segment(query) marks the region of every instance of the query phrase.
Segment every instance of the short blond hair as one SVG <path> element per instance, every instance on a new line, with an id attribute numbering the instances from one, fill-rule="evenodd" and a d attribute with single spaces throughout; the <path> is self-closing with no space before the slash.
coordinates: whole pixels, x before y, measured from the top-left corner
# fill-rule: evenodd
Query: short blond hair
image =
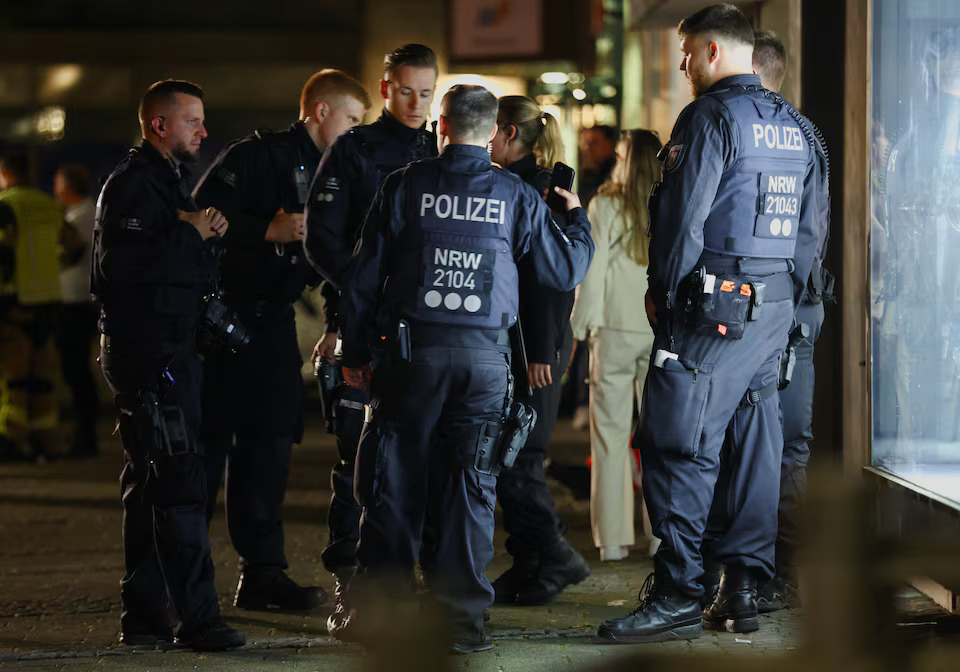
<path id="1" fill-rule="evenodd" d="M 368 110 L 371 106 L 371 100 L 369 94 L 361 83 L 344 72 L 334 69 L 324 69 L 311 76 L 302 89 L 300 100 L 300 114 L 301 118 L 305 116 L 308 108 L 321 101 L 330 102 L 332 98 L 338 95 L 352 97 L 359 101 Z"/>

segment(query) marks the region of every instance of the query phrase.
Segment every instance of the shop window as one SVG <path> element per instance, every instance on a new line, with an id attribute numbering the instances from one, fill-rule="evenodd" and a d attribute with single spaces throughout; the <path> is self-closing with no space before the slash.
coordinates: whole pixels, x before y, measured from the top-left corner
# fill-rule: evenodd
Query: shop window
<path id="1" fill-rule="evenodd" d="M 960 503 L 960 4 L 954 0 L 874 0 L 872 102 L 870 281 L 871 299 L 872 460 L 875 464 L 923 488 Z"/>

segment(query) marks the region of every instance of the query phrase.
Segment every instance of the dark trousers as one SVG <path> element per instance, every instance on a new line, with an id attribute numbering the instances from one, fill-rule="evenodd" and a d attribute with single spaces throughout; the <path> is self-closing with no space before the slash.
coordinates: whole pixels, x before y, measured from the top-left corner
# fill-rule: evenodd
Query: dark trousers
<path id="1" fill-rule="evenodd" d="M 814 388 L 814 345 L 819 336 L 824 318 L 824 308 L 822 303 L 812 304 L 801 304 L 797 310 L 795 322 L 809 324 L 810 336 L 802 341 L 796 348 L 796 361 L 792 379 L 788 387 L 779 393 L 783 419 L 783 435 L 784 439 L 780 483 L 780 498 L 778 510 L 778 533 L 776 545 L 776 566 L 777 574 L 791 581 L 795 580 L 794 556 L 798 545 L 800 509 L 806 488 L 806 470 L 810 454 L 809 442 L 814 438 L 812 433 Z"/>
<path id="2" fill-rule="evenodd" d="M 339 459 L 331 471 L 331 481 L 332 493 L 328 517 L 329 540 L 321 555 L 324 567 L 334 573 L 343 572 L 357 566 L 356 546 L 359 540 L 361 509 L 355 498 L 354 489 L 354 475 L 358 445 L 363 427 L 364 414 L 363 407 L 369 400 L 367 391 L 351 388 L 343 384 L 337 389 L 338 399 L 335 408 L 336 419 L 334 423 Z"/>
<path id="3" fill-rule="evenodd" d="M 753 567 L 762 575 L 773 576 L 781 454 L 783 442 L 778 395 L 772 394 L 743 412 L 736 411 L 747 390 L 761 390 L 778 380 L 778 358 L 793 316 L 792 300 L 765 302 L 760 320 L 748 323 L 742 340 L 732 340 L 682 324 L 675 326 L 673 350 L 680 360 L 668 360 L 663 367 L 653 366 L 658 349 L 671 350 L 671 343 L 662 324 L 656 336 L 653 355 L 644 390 L 640 426 L 634 437 L 634 446 L 641 450 L 644 491 L 654 535 L 663 540 L 653 562 L 659 575 L 667 577 L 679 592 L 697 599 L 704 592 L 698 580 L 703 572 L 701 543 L 709 547 L 717 562 Z M 729 448 L 721 466 L 720 454 L 726 438 Z"/>
<path id="4" fill-rule="evenodd" d="M 503 412 L 509 375 L 508 355 L 492 350 L 467 348 L 415 347 L 412 363 L 385 363 L 374 372 L 373 393 L 376 410 L 373 422 L 365 427 L 359 448 L 357 493 L 363 507 L 357 556 L 361 567 L 360 584 L 392 578 L 401 593 L 419 558 L 430 594 L 445 609 L 453 638 L 472 638 L 483 632 L 483 611 L 493 602 L 494 591 L 484 573 L 493 556 L 494 509 L 497 476 L 478 472 L 474 467 L 479 437 L 489 423 L 499 423 Z M 430 532 L 425 540 L 423 532 L 428 520 Z"/>
<path id="5" fill-rule="evenodd" d="M 77 453 L 96 453 L 96 425 L 99 406 L 98 392 L 91 360 L 91 348 L 99 335 L 97 324 L 99 309 L 94 303 L 65 303 L 58 306 L 58 315 L 56 337 L 64 380 L 70 389 L 76 427 L 72 450 Z"/>
<path id="6" fill-rule="evenodd" d="M 255 336 L 248 349 L 235 354 L 224 352 L 206 360 L 203 397 L 204 409 L 202 437 L 205 447 L 209 498 L 207 510 L 209 520 L 215 515 L 217 494 L 222 479 L 224 483 L 227 525 L 232 542 L 240 557 L 241 569 L 274 567 L 286 570 L 288 565 L 284 552 L 283 505 L 288 483 L 292 446 L 302 439 L 302 411 L 303 387 L 293 322 L 268 338 Z"/>
<path id="7" fill-rule="evenodd" d="M 202 455 L 195 451 L 172 456 L 157 450 L 148 439 L 151 432 L 135 420 L 140 390 L 155 386 L 166 365 L 176 383 L 164 398 L 174 400 L 182 411 L 186 430 L 195 447 L 200 420 L 201 363 L 195 355 L 179 355 L 172 359 L 151 354 L 119 354 L 114 350 L 100 353 L 103 375 L 116 396 L 121 440 L 125 454 L 125 464 L 121 477 L 125 574 L 121 582 L 121 629 L 130 633 L 161 633 L 168 629 L 168 594 L 180 619 L 178 636 L 190 637 L 220 620 L 220 616 L 207 530 L 206 509 L 206 482 Z"/>
<path id="8" fill-rule="evenodd" d="M 521 556 L 537 551 L 549 552 L 558 542 L 566 527 L 560 520 L 546 481 L 543 465 L 557 419 L 561 394 L 560 380 L 568 363 L 572 349 L 572 332 L 568 324 L 565 330 L 558 361 L 551 368 L 553 383 L 545 388 L 534 390 L 531 396 L 516 394 L 515 399 L 533 407 L 537 413 L 537 423 L 511 469 L 504 470 L 500 473 L 497 484 L 497 495 L 503 514 L 503 524 L 508 535 L 506 549 L 513 557 Z"/>

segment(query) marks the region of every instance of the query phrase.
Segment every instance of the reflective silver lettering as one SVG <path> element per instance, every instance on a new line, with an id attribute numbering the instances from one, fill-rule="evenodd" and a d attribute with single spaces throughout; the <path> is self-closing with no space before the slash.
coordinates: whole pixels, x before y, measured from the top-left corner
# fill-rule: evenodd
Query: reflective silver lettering
<path id="1" fill-rule="evenodd" d="M 424 216 L 426 210 L 434 205 L 435 201 L 435 195 L 428 193 L 423 193 L 421 201 L 421 208 L 420 217 Z"/>
<path id="2" fill-rule="evenodd" d="M 452 219 L 457 220 L 464 220 L 466 212 L 464 215 L 458 215 L 457 211 L 459 202 L 459 197 L 454 195 L 453 199 L 452 214 Z M 469 208 L 465 208 L 466 211 Z"/>
<path id="3" fill-rule="evenodd" d="M 438 218 L 445 218 L 449 217 L 452 205 L 450 197 L 445 194 L 441 194 L 436 198 L 435 211 Z M 441 207 L 444 207 L 443 211 L 441 213 Z M 445 207 L 441 205 L 445 203 Z"/>
<path id="4" fill-rule="evenodd" d="M 474 198 L 473 201 L 475 207 L 474 207 L 473 211 L 470 216 L 470 221 L 482 222 L 483 220 L 482 210 L 485 203 L 487 199 L 483 198 Z"/>
<path id="5" fill-rule="evenodd" d="M 490 223 L 498 223 L 499 219 L 498 217 L 499 213 L 498 208 L 502 202 L 492 199 L 488 199 L 486 205 L 486 213 L 483 221 Z"/>

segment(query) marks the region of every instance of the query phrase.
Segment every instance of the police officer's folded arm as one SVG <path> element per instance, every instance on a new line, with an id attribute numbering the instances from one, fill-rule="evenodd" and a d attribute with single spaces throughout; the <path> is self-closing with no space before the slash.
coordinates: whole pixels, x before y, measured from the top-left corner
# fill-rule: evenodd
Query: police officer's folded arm
<path id="1" fill-rule="evenodd" d="M 727 118 L 720 104 L 707 97 L 694 101 L 680 116 L 671 135 L 670 150 L 664 164 L 661 183 L 651 205 L 652 232 L 649 271 L 651 289 L 655 292 L 654 303 L 659 308 L 664 306 L 666 293 L 675 298 L 679 283 L 693 271 L 703 251 L 703 228 L 719 188 L 724 168 L 734 161 L 733 150 L 736 146 L 735 127 Z"/>
<path id="2" fill-rule="evenodd" d="M 258 212 L 262 207 L 263 190 L 269 186 L 264 178 L 264 170 L 270 168 L 265 163 L 267 159 L 258 143 L 251 141 L 241 141 L 225 148 L 200 180 L 194 191 L 194 199 L 201 210 L 211 205 L 222 212 L 230 224 L 229 232 L 224 240 L 231 246 L 248 246 L 259 251 L 262 244 L 273 213 Z"/>
<path id="3" fill-rule="evenodd" d="M 326 278 L 339 286 L 344 265 L 353 251 L 352 233 L 350 227 L 351 206 L 353 198 L 352 184 L 358 173 L 356 164 L 361 160 L 354 144 L 347 136 L 341 136 L 324 154 L 310 187 L 309 195 L 305 208 L 306 233 L 304 243 L 306 257 L 313 267 Z"/>
<path id="4" fill-rule="evenodd" d="M 528 185 L 523 185 L 520 216 L 515 225 L 515 253 L 518 258 L 529 253 L 529 260 L 539 282 L 547 287 L 562 291 L 572 290 L 585 276 L 594 252 L 594 246 L 590 233 L 590 224 L 582 207 L 569 211 L 569 225 L 565 233 L 559 229 L 543 199 Z"/>
<path id="5" fill-rule="evenodd" d="M 100 268 L 105 278 L 114 283 L 165 283 L 175 278 L 185 259 L 195 259 L 199 265 L 204 242 L 199 232 L 189 223 L 175 218 L 171 206 L 156 198 L 154 189 L 140 177 L 129 173 L 114 177 L 107 185 L 102 200 L 100 247 Z"/>
<path id="6" fill-rule="evenodd" d="M 403 171 L 396 171 L 384 180 L 366 218 L 351 270 L 350 281 L 344 289 L 341 305 L 341 330 L 343 338 L 343 367 L 358 368 L 369 363 L 371 358 L 366 336 L 380 301 L 381 289 L 387 276 L 393 247 L 390 243 L 403 225 L 402 215 L 404 201 L 401 189 Z"/>

